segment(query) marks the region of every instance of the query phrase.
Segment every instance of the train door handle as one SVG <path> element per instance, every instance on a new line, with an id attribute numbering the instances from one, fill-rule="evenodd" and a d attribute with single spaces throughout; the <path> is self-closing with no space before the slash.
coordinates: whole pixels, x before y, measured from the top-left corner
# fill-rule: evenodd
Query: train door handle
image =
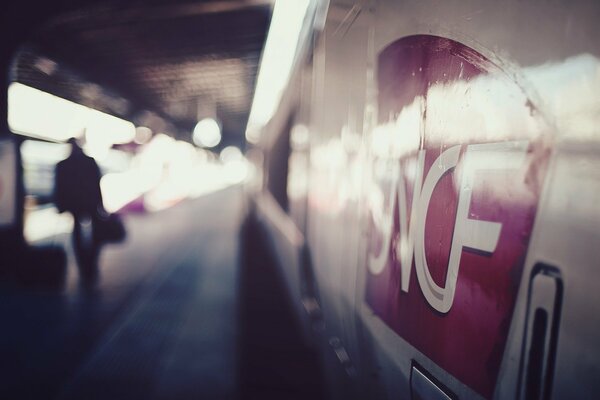
<path id="1" fill-rule="evenodd" d="M 523 400 L 541 400 L 550 398 L 557 340 L 560 320 L 560 313 L 563 294 L 563 284 L 560 272 L 557 268 L 543 264 L 538 264 L 534 267 L 530 280 L 523 349 L 522 348 L 519 398 Z"/>

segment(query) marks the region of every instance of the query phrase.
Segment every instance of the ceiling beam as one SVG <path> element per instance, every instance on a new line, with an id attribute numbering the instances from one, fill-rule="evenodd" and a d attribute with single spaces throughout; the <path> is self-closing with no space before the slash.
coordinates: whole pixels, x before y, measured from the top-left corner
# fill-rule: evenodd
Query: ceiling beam
<path id="1" fill-rule="evenodd" d="M 257 7 L 267 7 L 273 4 L 275 0 L 216 0 L 198 3 L 172 3 L 165 5 L 155 5 L 143 7 L 139 5 L 130 6 L 126 4 L 120 4 L 116 7 L 112 4 L 106 7 L 101 4 L 81 9 L 62 15 L 51 20 L 43 27 L 41 31 L 68 26 L 70 30 L 85 30 L 96 24 L 106 26 L 128 24 L 134 22 L 144 22 L 156 20 L 172 19 L 240 11 Z"/>

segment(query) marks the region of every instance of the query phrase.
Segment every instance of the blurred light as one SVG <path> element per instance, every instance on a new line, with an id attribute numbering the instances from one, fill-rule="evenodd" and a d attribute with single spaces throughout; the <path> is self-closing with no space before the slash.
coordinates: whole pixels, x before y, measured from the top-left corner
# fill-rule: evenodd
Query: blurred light
<path id="1" fill-rule="evenodd" d="M 305 149 L 308 145 L 309 141 L 309 133 L 308 129 L 305 125 L 299 124 L 293 127 L 291 131 L 291 135 L 290 140 L 292 148 L 296 150 L 301 150 Z"/>
<path id="2" fill-rule="evenodd" d="M 300 35 L 309 5 L 309 0 L 277 0 L 274 8 L 268 35 L 262 57 L 257 83 L 245 138 L 253 144 L 259 141 L 261 129 L 271 119 L 280 100 L 284 89 L 289 79 L 294 63 Z"/>
<path id="3" fill-rule="evenodd" d="M 151 180 L 139 170 L 129 170 L 129 171 L 117 173 L 108 173 L 103 176 L 100 181 L 100 185 L 102 193 L 104 207 L 109 212 L 115 212 L 124 206 L 140 196 L 146 191 L 152 188 L 156 181 Z"/>
<path id="4" fill-rule="evenodd" d="M 65 141 L 71 137 L 82 137 L 89 108 L 19 83 L 12 83 L 8 90 L 8 122 L 11 130 L 20 134 L 31 135 L 58 141 Z"/>
<path id="5" fill-rule="evenodd" d="M 63 144 L 51 143 L 34 140 L 25 140 L 21 146 L 21 153 L 24 163 L 36 163 L 53 165 L 66 158 L 70 152 L 70 144 Z"/>
<path id="6" fill-rule="evenodd" d="M 258 125 L 253 123 L 249 121 L 245 134 L 247 142 L 254 144 L 258 143 L 262 132 L 262 129 Z"/>
<path id="7" fill-rule="evenodd" d="M 86 150 L 97 155 L 105 154 L 108 149 L 114 144 L 131 142 L 135 135 L 134 125 L 130 122 L 122 119 L 84 106 L 58 97 L 31 87 L 16 82 L 11 84 L 8 91 L 9 113 L 8 120 L 11 130 L 24 135 L 28 135 L 56 141 L 65 141 L 72 137 L 81 137 L 85 131 L 86 141 Z"/>
<path id="8" fill-rule="evenodd" d="M 62 233 L 70 233 L 73 228 L 73 219 L 71 213 L 59 213 L 55 207 L 47 207 L 43 208 L 35 208 L 28 211 L 24 226 L 24 236 L 29 243 L 39 241 L 48 237 L 55 236 Z"/>
<path id="9" fill-rule="evenodd" d="M 201 164 L 209 162 L 210 153 L 211 152 L 204 149 L 198 148 L 196 148 L 196 157 L 199 163 L 201 163 Z"/>
<path id="10" fill-rule="evenodd" d="M 86 141 L 83 149 L 91 156 L 99 160 L 105 158 L 108 154 L 109 149 L 115 144 L 129 143 L 135 138 L 135 127 L 131 122 L 94 110 L 90 109 L 85 132 Z"/>
<path id="11" fill-rule="evenodd" d="M 221 140 L 221 130 L 219 125 L 215 119 L 209 118 L 205 118 L 198 122 L 194 129 L 193 136 L 193 142 L 198 146 L 202 147 L 211 148 L 219 144 Z"/>
<path id="12" fill-rule="evenodd" d="M 220 160 L 224 163 L 226 163 L 234 161 L 238 161 L 242 159 L 243 155 L 240 149 L 234 146 L 228 146 L 223 149 L 220 154 Z"/>
<path id="13" fill-rule="evenodd" d="M 100 140 L 113 144 L 122 144 L 131 142 L 134 138 L 136 134 L 134 125 L 130 122 L 114 116 L 95 110 L 90 109 L 86 127 L 86 137 L 103 138 Z"/>
<path id="14" fill-rule="evenodd" d="M 152 130 L 147 127 L 143 126 L 139 126 L 138 128 L 137 126 L 135 133 L 134 142 L 138 144 L 144 144 L 148 142 L 151 139 L 152 135 Z"/>
<path id="15" fill-rule="evenodd" d="M 56 62 L 53 61 L 44 57 L 39 57 L 34 63 L 34 67 L 40 71 L 41 72 L 49 76 L 53 74 L 57 70 L 57 66 Z"/>
<path id="16" fill-rule="evenodd" d="M 248 164 L 244 158 L 239 160 L 231 161 L 225 164 L 223 168 L 223 178 L 227 183 L 232 184 L 239 183 L 243 181 L 248 175 Z"/>

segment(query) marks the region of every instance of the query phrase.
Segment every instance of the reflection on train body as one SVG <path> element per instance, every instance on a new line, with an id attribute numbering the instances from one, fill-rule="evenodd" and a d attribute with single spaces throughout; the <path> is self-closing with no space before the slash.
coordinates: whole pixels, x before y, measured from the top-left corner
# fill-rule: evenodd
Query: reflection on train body
<path id="1" fill-rule="evenodd" d="M 331 0 L 325 18 L 316 17 L 315 38 L 287 88 L 280 105 L 262 131 L 264 188 L 254 194 L 257 213 L 266 229 L 300 317 L 323 358 L 335 398 L 538 398 L 595 397 L 600 351 L 594 339 L 600 332 L 596 293 L 592 283 L 598 252 L 600 214 L 596 205 L 600 191 L 598 175 L 600 56 L 597 25 L 598 7 L 590 2 L 545 5 L 529 2 L 498 3 L 481 1 L 476 4 L 384 1 L 365 4 Z M 280 161 L 282 140 L 290 144 L 290 156 Z M 284 162 L 289 170 L 285 181 L 276 172 Z M 287 197 L 282 201 L 277 186 L 287 187 Z M 575 20 L 578 34 L 571 30 Z"/>

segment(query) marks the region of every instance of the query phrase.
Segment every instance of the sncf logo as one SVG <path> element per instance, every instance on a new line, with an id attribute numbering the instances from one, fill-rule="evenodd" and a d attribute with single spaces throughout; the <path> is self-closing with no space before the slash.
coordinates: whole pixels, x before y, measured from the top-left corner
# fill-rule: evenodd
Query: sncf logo
<path id="1" fill-rule="evenodd" d="M 472 218 L 470 211 L 472 204 L 472 193 L 477 182 L 476 178 L 480 172 L 498 170 L 508 174 L 512 170 L 522 170 L 526 159 L 528 141 L 514 141 L 498 143 L 467 145 L 460 163 L 459 159 L 462 146 L 458 145 L 449 148 L 440 154 L 424 177 L 424 169 L 426 150 L 420 150 L 417 154 L 413 177 L 407 177 L 406 171 L 402 171 L 400 166 L 394 170 L 391 191 L 394 201 L 389 201 L 384 212 L 386 225 L 377 227 L 383 237 L 383 245 L 378 253 L 369 255 L 368 267 L 371 274 L 378 275 L 385 269 L 391 253 L 400 265 L 400 287 L 403 292 L 409 293 L 413 260 L 420 289 L 428 303 L 436 310 L 442 313 L 447 313 L 453 305 L 463 249 L 466 248 L 489 254 L 495 251 L 503 226 L 502 221 L 491 221 Z M 454 174 L 454 180 L 457 184 L 458 201 L 444 286 L 436 284 L 430 272 L 425 245 L 427 232 L 425 228 L 428 210 L 436 186 L 446 174 Z M 410 210 L 407 201 L 407 179 L 412 180 L 412 200 Z M 394 225 L 399 228 L 398 237 L 393 240 Z M 394 221 L 394 207 L 398 207 L 398 220 Z"/>
<path id="2" fill-rule="evenodd" d="M 495 64 L 477 51 L 450 39 L 428 35 L 416 35 L 397 39 L 382 50 L 377 57 L 377 125 L 372 132 L 370 168 L 368 172 L 367 249 L 364 300 L 374 316 L 400 337 L 454 377 L 487 399 L 493 396 L 521 281 L 549 156 L 541 139 L 547 128 L 543 119 L 528 106 L 533 103 L 516 83 Z"/>

